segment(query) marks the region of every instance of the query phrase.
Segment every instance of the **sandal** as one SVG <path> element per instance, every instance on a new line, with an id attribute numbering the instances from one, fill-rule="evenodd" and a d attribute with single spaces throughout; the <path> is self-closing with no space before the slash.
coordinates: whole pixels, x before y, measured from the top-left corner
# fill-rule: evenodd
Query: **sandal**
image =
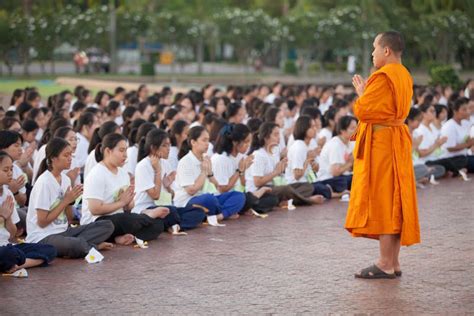
<path id="1" fill-rule="evenodd" d="M 397 277 L 401 277 L 402 275 L 402 271 L 394 271 L 395 276 Z"/>
<path id="2" fill-rule="evenodd" d="M 359 273 L 355 274 L 355 278 L 370 279 L 395 279 L 396 277 L 395 273 L 389 274 L 385 272 L 379 268 L 374 264 L 374 265 L 364 269 Z"/>

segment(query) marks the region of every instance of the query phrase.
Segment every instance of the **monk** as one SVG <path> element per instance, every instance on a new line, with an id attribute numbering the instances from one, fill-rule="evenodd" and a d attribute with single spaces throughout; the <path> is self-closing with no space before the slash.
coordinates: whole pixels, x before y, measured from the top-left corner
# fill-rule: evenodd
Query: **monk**
<path id="1" fill-rule="evenodd" d="M 359 75 L 353 76 L 353 85 L 359 97 L 354 105 L 354 114 L 359 120 L 358 126 L 353 138 L 355 140 L 353 178 L 350 200 L 346 219 L 345 228 L 355 237 L 379 239 L 380 257 L 376 263 L 356 274 L 356 278 L 375 279 L 391 279 L 401 276 L 399 253 L 401 245 L 409 246 L 420 242 L 420 233 L 414 172 L 411 154 L 412 149 L 410 133 L 404 122 L 410 110 L 413 91 L 413 81 L 408 71 L 402 64 L 401 58 L 404 45 L 401 33 L 390 31 L 378 35 L 373 42 L 373 64 L 377 70 L 366 81 Z"/>

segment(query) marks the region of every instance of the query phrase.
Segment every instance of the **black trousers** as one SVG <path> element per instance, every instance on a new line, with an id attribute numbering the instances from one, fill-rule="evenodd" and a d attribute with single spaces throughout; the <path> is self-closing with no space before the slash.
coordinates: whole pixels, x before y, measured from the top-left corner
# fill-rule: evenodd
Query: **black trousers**
<path id="1" fill-rule="evenodd" d="M 459 170 L 465 168 L 467 168 L 468 164 L 468 158 L 465 156 L 456 156 L 454 157 L 446 158 L 433 161 L 429 161 L 425 164 L 429 166 L 432 165 L 442 165 L 446 170 L 447 171 L 451 171 L 455 177 L 459 175 Z"/>
<path id="2" fill-rule="evenodd" d="M 112 215 L 101 216 L 96 220 L 110 220 L 114 224 L 115 230 L 107 241 L 114 242 L 115 237 L 127 234 L 131 234 L 144 241 L 148 241 L 156 239 L 164 230 L 164 223 L 162 219 L 154 219 L 144 214 L 140 214 L 125 212 Z"/>
<path id="3" fill-rule="evenodd" d="M 245 193 L 246 199 L 243 209 L 238 213 L 244 213 L 251 208 L 260 213 L 266 213 L 270 212 L 273 208 L 277 206 L 279 202 L 279 197 L 274 194 L 268 193 L 264 194 L 261 198 L 258 198 L 250 192 Z"/>

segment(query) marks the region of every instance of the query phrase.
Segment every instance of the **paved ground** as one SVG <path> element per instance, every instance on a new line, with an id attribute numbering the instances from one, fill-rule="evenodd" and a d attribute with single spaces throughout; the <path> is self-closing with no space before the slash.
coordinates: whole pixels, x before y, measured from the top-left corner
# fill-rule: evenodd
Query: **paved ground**
<path id="1" fill-rule="evenodd" d="M 370 264 L 377 254 L 376 242 L 363 239 L 353 239 L 342 229 L 346 206 L 343 202 L 333 201 L 321 207 L 301 208 L 294 211 L 275 211 L 266 220 L 249 217 L 229 222 L 225 228 L 206 227 L 193 231 L 186 237 L 162 236 L 147 249 L 137 249 L 121 247 L 105 253 L 106 258 L 102 263 L 91 265 L 82 260 L 58 260 L 49 268 L 31 269 L 29 279 L 0 278 L 0 314 L 177 314 L 406 314 L 472 314 L 474 310 L 474 181 L 467 183 L 455 179 L 443 181 L 440 186 L 428 188 L 419 192 L 420 215 L 423 244 L 403 249 L 401 254 L 403 277 L 398 280 L 370 281 L 353 279 L 353 272 Z"/>

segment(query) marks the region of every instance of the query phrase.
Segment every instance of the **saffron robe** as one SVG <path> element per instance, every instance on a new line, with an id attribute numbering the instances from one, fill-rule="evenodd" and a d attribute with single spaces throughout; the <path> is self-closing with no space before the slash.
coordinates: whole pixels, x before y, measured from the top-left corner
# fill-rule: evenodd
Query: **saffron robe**
<path id="1" fill-rule="evenodd" d="M 420 232 L 414 171 L 411 153 L 412 149 L 410 133 L 404 122 L 409 113 L 413 91 L 413 81 L 407 69 L 402 64 L 387 64 L 371 75 L 367 81 L 364 93 L 356 102 L 354 106 L 354 114 L 359 120 L 355 138 L 353 178 L 350 201 L 346 218 L 345 228 L 355 237 L 377 238 L 382 234 L 401 234 L 401 245 L 411 245 L 420 242 Z"/>

